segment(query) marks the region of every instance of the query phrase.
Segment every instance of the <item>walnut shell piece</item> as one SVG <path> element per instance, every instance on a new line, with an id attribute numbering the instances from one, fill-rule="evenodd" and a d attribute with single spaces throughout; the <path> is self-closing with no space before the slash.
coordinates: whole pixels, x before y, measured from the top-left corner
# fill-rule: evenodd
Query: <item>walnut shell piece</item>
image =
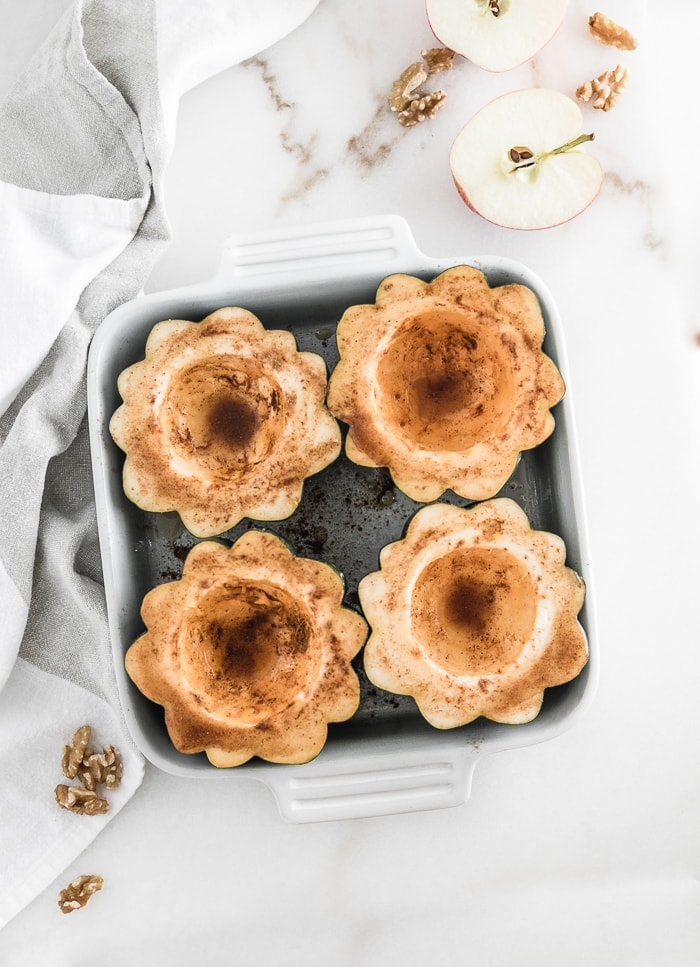
<path id="1" fill-rule="evenodd" d="M 482 272 L 465 265 L 449 269 L 429 283 L 408 275 L 391 275 L 380 284 L 374 304 L 350 307 L 336 329 L 340 359 L 329 380 L 328 406 L 335 416 L 349 425 L 346 455 L 358 465 L 388 468 L 396 485 L 414 501 L 434 501 L 450 488 L 462 497 L 477 500 L 493 497 L 510 477 L 522 451 L 538 445 L 552 433 L 555 421 L 549 409 L 564 395 L 564 383 L 553 361 L 542 350 L 544 323 L 538 300 L 530 288 L 517 284 L 491 288 Z"/>
<path id="2" fill-rule="evenodd" d="M 365 641 L 368 626 L 360 615 L 342 606 L 344 587 L 340 575 L 327 564 L 294 556 L 286 544 L 272 534 L 250 530 L 229 549 L 209 540 L 195 545 L 186 558 L 181 579 L 154 588 L 143 598 L 142 615 L 147 630 L 126 652 L 126 670 L 144 696 L 164 706 L 166 726 L 174 746 L 183 753 L 205 752 L 213 766 L 237 766 L 256 756 L 277 763 L 301 763 L 316 757 L 325 743 L 328 723 L 347 720 L 359 706 L 359 681 L 350 663 Z"/>
<path id="3" fill-rule="evenodd" d="M 200 323 L 170 319 L 157 324 L 147 338 L 145 358 L 121 372 L 117 382 L 123 401 L 110 420 L 110 433 L 126 455 L 122 479 L 126 496 L 144 510 L 158 512 L 177 511 L 186 527 L 199 538 L 219 535 L 247 516 L 258 520 L 281 520 L 291 515 L 300 502 L 304 479 L 329 465 L 340 452 L 340 430 L 324 405 L 327 373 L 320 355 L 298 351 L 291 332 L 266 330 L 255 316 L 243 308 L 227 307 L 210 314 Z"/>
<path id="4" fill-rule="evenodd" d="M 531 529 L 525 513 L 509 498 L 497 498 L 466 509 L 438 503 L 421 509 L 411 521 L 405 538 L 382 549 L 379 570 L 360 581 L 359 599 L 372 631 L 364 651 L 364 666 L 370 681 L 386 691 L 413 696 L 424 718 L 435 727 L 445 729 L 465 725 L 480 716 L 502 723 L 519 724 L 531 721 L 540 711 L 545 689 L 572 680 L 588 662 L 587 639 L 577 617 L 584 602 L 585 584 L 565 563 L 566 546 L 558 536 Z"/>

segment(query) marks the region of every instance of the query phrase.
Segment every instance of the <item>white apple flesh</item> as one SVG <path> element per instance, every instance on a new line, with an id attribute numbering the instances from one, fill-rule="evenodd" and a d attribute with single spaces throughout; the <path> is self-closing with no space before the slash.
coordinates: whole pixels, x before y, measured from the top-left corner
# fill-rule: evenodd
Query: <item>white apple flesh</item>
<path id="1" fill-rule="evenodd" d="M 602 170 L 599 162 L 585 151 L 584 143 L 593 140 L 593 134 L 582 134 L 582 114 L 577 104 L 562 92 L 540 88 L 532 88 L 503 95 L 490 102 L 469 121 L 454 141 L 450 155 L 450 168 L 458 191 L 468 206 L 490 222 L 513 229 L 532 230 L 555 226 L 571 219 L 583 211 L 598 194 L 602 180 Z"/>
<path id="2" fill-rule="evenodd" d="M 427 17 L 432 31 L 441 43 L 488 71 L 501 72 L 509 70 L 533 57 L 555 34 L 563 20 L 569 0 L 426 0 Z"/>

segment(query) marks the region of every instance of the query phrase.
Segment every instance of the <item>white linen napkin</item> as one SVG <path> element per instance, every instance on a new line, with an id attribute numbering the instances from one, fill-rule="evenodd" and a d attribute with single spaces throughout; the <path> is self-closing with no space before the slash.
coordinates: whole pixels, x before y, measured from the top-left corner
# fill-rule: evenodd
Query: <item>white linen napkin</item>
<path id="1" fill-rule="evenodd" d="M 76 0 L 0 107 L 0 606 L 0 928 L 44 889 L 73 861 L 140 786 L 144 763 L 128 737 L 119 706 L 109 647 L 86 431 L 85 364 L 91 334 L 113 307 L 138 294 L 169 237 L 161 184 L 174 134 L 178 99 L 184 91 L 276 42 L 311 14 L 317 0 L 126 0 Z M 92 724 L 97 746 L 116 744 L 125 759 L 122 787 L 108 794 L 111 810 L 104 816 L 79 816 L 58 808 L 53 788 L 62 781 L 60 754 L 78 726 Z"/>

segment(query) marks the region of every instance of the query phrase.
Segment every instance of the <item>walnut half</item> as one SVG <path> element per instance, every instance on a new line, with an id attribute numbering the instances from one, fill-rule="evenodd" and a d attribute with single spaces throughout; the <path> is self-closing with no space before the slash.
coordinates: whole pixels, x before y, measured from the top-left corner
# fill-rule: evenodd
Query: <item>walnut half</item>
<path id="1" fill-rule="evenodd" d="M 593 108 L 607 112 L 616 104 L 626 84 L 628 73 L 627 69 L 622 65 L 617 65 L 614 69 L 603 73 L 596 78 L 580 86 L 576 91 L 577 98 L 590 103 Z"/>
<path id="2" fill-rule="evenodd" d="M 430 75 L 451 69 L 455 53 L 447 48 L 432 48 L 422 51 L 423 62 L 417 62 L 408 66 L 394 83 L 387 99 L 390 109 L 395 112 L 400 123 L 407 128 L 435 116 L 447 97 L 444 91 L 427 92 L 418 90 Z"/>
<path id="3" fill-rule="evenodd" d="M 589 27 L 592 35 L 601 43 L 615 47 L 621 50 L 634 50 L 637 46 L 637 40 L 627 29 L 621 26 L 600 12 L 596 12 L 589 19 Z"/>
<path id="4" fill-rule="evenodd" d="M 427 119 L 433 118 L 441 107 L 447 95 L 442 91 L 438 91 L 421 96 L 411 101 L 403 111 L 399 112 L 398 119 L 401 124 L 406 127 L 411 127 Z"/>
<path id="5" fill-rule="evenodd" d="M 67 887 L 60 891 L 58 903 L 62 913 L 66 914 L 78 909 L 85 907 L 92 895 L 103 888 L 103 877 L 92 874 L 77 877 Z"/>
<path id="6" fill-rule="evenodd" d="M 85 755 L 77 772 L 78 777 L 86 789 L 93 790 L 99 785 L 104 784 L 107 789 L 117 789 L 121 782 L 123 767 L 121 756 L 118 750 L 113 745 L 105 745 L 102 753 L 90 752 Z"/>
<path id="7" fill-rule="evenodd" d="M 445 47 L 440 47 L 422 50 L 421 55 L 427 67 L 428 74 L 432 74 L 448 70 L 452 68 L 455 55 L 455 51 Z"/>
<path id="8" fill-rule="evenodd" d="M 70 779 L 75 778 L 81 765 L 88 748 L 91 736 L 91 727 L 88 725 L 84 725 L 75 732 L 72 741 L 71 745 L 64 745 L 62 759 L 62 769 L 64 776 Z"/>
<path id="9" fill-rule="evenodd" d="M 87 789 L 81 786 L 68 786 L 60 783 L 55 789 L 55 797 L 58 805 L 67 810 L 82 815 L 96 815 L 106 813 L 109 809 L 109 804 L 107 800 L 99 797 L 95 791 Z"/>
<path id="10" fill-rule="evenodd" d="M 394 83 L 388 98 L 389 107 L 395 112 L 402 112 L 411 101 L 417 97 L 417 90 L 427 78 L 429 72 L 422 63 L 418 62 L 408 66 Z"/>
<path id="11" fill-rule="evenodd" d="M 84 725 L 74 733 L 71 744 L 64 746 L 61 760 L 62 772 L 67 779 L 79 779 L 81 786 L 69 786 L 62 784 L 55 788 L 55 797 L 61 807 L 80 814 L 94 815 L 106 812 L 109 807 L 106 800 L 97 796 L 95 789 L 102 784 L 109 790 L 117 789 L 121 783 L 123 768 L 121 753 L 112 745 L 104 745 L 101 754 L 89 748 L 92 731 L 90 725 Z"/>

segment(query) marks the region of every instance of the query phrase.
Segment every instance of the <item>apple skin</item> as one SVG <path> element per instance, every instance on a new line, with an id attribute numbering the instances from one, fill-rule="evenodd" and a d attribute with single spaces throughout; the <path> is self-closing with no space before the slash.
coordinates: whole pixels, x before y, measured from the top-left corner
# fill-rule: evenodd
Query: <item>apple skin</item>
<path id="1" fill-rule="evenodd" d="M 551 40 L 563 21 L 569 0 L 500 0 L 501 12 L 496 18 L 488 9 L 486 0 L 426 0 L 426 12 L 429 25 L 438 41 L 485 70 L 498 73 L 509 70 L 531 59 Z"/>
<path id="2" fill-rule="evenodd" d="M 580 135 L 582 128 L 582 114 L 577 104 L 562 92 L 541 88 L 530 88 L 501 95 L 477 112 L 457 136 L 450 151 L 450 168 L 457 191 L 467 206 L 486 220 L 498 226 L 521 230 L 541 230 L 565 223 L 584 211 L 599 193 L 602 181 L 602 170 L 599 162 L 580 146 L 546 158 L 531 167 L 516 171 L 507 153 L 513 146 L 527 146 L 536 154 L 550 152 Z"/>

